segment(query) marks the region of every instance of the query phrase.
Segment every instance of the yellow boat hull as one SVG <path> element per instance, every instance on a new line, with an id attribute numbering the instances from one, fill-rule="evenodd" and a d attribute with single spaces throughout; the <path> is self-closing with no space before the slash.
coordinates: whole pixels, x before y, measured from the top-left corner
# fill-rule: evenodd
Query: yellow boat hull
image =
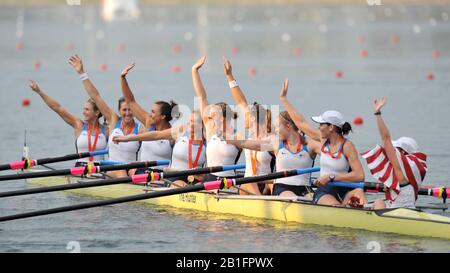
<path id="1" fill-rule="evenodd" d="M 450 218 L 443 216 L 407 209 L 400 209 L 377 211 L 316 205 L 306 202 L 278 199 L 269 197 L 235 196 L 224 196 L 209 192 L 194 192 L 137 201 L 150 204 L 208 212 L 228 214 L 306 224 L 314 224 L 346 228 L 360 229 L 377 232 L 385 232 L 416 236 L 445 238 L 450 240 Z M 68 191 L 74 193 L 103 198 L 115 198 L 134 195 L 143 193 L 143 186 L 127 184 L 85 188 Z M 48 178 L 42 178 L 28 179 L 29 183 L 44 186 L 60 185 L 69 181 L 69 177 L 52 177 Z"/>

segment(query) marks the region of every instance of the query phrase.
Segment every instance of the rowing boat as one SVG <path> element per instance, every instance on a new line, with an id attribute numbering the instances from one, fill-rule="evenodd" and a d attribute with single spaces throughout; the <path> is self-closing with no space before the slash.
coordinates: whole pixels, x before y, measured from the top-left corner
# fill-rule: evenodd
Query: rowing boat
<path id="1" fill-rule="evenodd" d="M 426 237 L 434 237 L 450 239 L 450 218 L 421 211 L 402 208 L 375 211 L 371 210 L 342 207 L 333 207 L 313 204 L 304 199 L 273 196 L 245 196 L 233 194 L 202 191 L 143 200 L 138 202 L 162 206 L 168 206 L 181 209 L 186 209 L 206 212 L 227 214 L 305 224 L 313 224 L 346 228 L 359 229 L 377 232 L 383 232 Z M 122 184 L 100 187 L 95 187 L 70 190 L 69 192 L 100 198 L 115 198 L 140 194 L 145 190 L 164 190 L 168 188 L 160 187 L 145 188 L 140 185 Z M 53 177 L 28 179 L 27 183 L 43 186 L 53 186 L 68 183 L 83 183 L 78 177 L 59 176 Z"/>

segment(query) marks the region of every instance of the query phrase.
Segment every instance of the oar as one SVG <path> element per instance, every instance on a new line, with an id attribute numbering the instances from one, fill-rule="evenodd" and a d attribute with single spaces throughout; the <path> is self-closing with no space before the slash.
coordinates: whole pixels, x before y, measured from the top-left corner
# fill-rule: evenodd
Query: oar
<path id="1" fill-rule="evenodd" d="M 357 188 L 361 188 L 366 191 L 379 192 L 384 192 L 384 186 L 382 183 L 374 182 L 329 182 L 328 184 L 331 186 L 340 187 Z M 442 187 L 419 187 L 418 195 L 431 196 L 445 199 L 450 196 L 450 188 Z"/>
<path id="2" fill-rule="evenodd" d="M 98 201 L 94 202 L 74 205 L 43 210 L 24 213 L 0 217 L 0 222 L 26 218 L 45 215 L 90 208 L 135 201 L 179 194 L 199 191 L 204 190 L 213 190 L 234 187 L 232 186 L 262 181 L 309 173 L 320 171 L 320 168 L 310 168 L 308 169 L 301 169 L 285 171 L 264 175 L 233 179 L 224 179 L 202 183 L 180 188 L 173 188 L 166 190 L 147 193 L 137 195 Z"/>
<path id="3" fill-rule="evenodd" d="M 79 153 L 77 154 L 71 154 L 63 156 L 56 157 L 46 158 L 31 160 L 32 159 L 17 161 L 0 165 L 0 171 L 5 170 L 9 170 L 28 169 L 38 165 L 53 163 L 72 160 L 89 157 L 94 156 L 107 154 L 109 150 L 99 150 L 99 151 Z"/>
<path id="4" fill-rule="evenodd" d="M 33 194 L 58 191 L 92 187 L 113 185 L 118 184 L 122 184 L 131 182 L 136 184 L 162 180 L 169 178 L 200 174 L 211 173 L 245 168 L 245 164 L 239 164 L 237 165 L 228 165 L 212 167 L 199 168 L 187 170 L 161 173 L 163 172 L 152 172 L 145 174 L 134 175 L 130 177 L 126 177 L 111 179 L 100 179 L 92 181 L 72 184 L 65 184 L 53 186 L 20 190 L 0 192 L 0 198 Z"/>
<path id="5" fill-rule="evenodd" d="M 167 165 L 171 162 L 167 160 L 159 160 L 157 161 L 151 161 L 137 162 L 126 164 L 111 165 L 101 166 L 90 165 L 52 171 L 33 172 L 25 173 L 13 174 L 0 176 L 0 181 L 11 180 L 26 179 L 31 178 L 46 177 L 68 175 L 74 175 L 74 176 L 91 174 L 109 171 L 118 170 L 150 167 L 160 165 Z"/>

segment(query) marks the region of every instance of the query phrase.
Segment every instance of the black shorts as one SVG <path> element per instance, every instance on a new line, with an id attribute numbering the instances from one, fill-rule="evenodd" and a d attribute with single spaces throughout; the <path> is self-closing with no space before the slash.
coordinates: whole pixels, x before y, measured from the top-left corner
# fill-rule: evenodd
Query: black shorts
<path id="1" fill-rule="evenodd" d="M 272 195 L 279 195 L 283 192 L 286 191 L 290 191 L 294 193 L 295 195 L 300 196 L 304 196 L 309 193 L 314 191 L 308 186 L 296 186 L 279 183 L 274 183 Z"/>
<path id="2" fill-rule="evenodd" d="M 144 168 L 140 168 L 136 169 L 135 175 L 143 174 L 147 174 L 153 171 L 154 172 L 162 172 L 162 170 L 158 169 L 154 169 L 147 167 L 142 167 Z"/>
<path id="3" fill-rule="evenodd" d="M 338 187 L 330 186 L 327 184 L 323 186 L 318 188 L 315 193 L 313 197 L 313 203 L 316 204 L 320 199 L 322 197 L 325 195 L 331 195 L 334 197 L 340 202 L 344 199 L 346 194 L 351 191 L 353 190 L 353 188 L 343 187 Z"/>

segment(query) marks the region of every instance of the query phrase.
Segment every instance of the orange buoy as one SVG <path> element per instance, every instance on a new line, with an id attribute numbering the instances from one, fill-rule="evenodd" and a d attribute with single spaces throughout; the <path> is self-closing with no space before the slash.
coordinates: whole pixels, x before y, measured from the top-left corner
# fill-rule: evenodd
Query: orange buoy
<path id="1" fill-rule="evenodd" d="M 256 76 L 257 72 L 256 68 L 252 67 L 248 69 L 248 72 L 249 76 Z"/>
<path id="2" fill-rule="evenodd" d="M 105 64 L 100 64 L 99 69 L 101 72 L 105 72 L 107 69 L 107 65 Z"/>
<path id="3" fill-rule="evenodd" d="M 362 125 L 363 123 L 363 118 L 360 116 L 356 116 L 353 121 L 354 124 L 357 125 Z"/>
<path id="4" fill-rule="evenodd" d="M 293 54 L 298 57 L 301 55 L 301 48 L 297 47 L 293 49 Z"/>
<path id="5" fill-rule="evenodd" d="M 431 73 L 428 73 L 427 78 L 429 80 L 434 80 L 434 78 L 435 78 L 433 73 L 429 72 Z"/>
<path id="6" fill-rule="evenodd" d="M 33 64 L 33 66 L 35 70 L 39 70 L 41 67 L 41 62 L 39 61 L 34 61 Z"/>
<path id="7" fill-rule="evenodd" d="M 337 70 L 335 74 L 337 78 L 342 78 L 343 76 L 343 72 L 339 70 L 338 71 Z"/>
<path id="8" fill-rule="evenodd" d="M 171 68 L 171 72 L 174 73 L 179 73 L 181 71 L 181 67 L 177 65 L 173 65 Z"/>
<path id="9" fill-rule="evenodd" d="M 432 57 L 437 58 L 441 57 L 440 56 L 440 51 L 437 50 L 433 50 L 432 53 Z"/>
<path id="10" fill-rule="evenodd" d="M 231 50 L 232 54 L 235 55 L 239 53 L 239 49 L 237 47 L 233 47 Z"/>
<path id="11" fill-rule="evenodd" d="M 18 43 L 17 41 L 16 48 L 17 50 L 21 50 L 24 49 L 24 42 L 23 41 L 19 41 Z"/>
<path id="12" fill-rule="evenodd" d="M 26 107 L 30 105 L 30 100 L 28 98 L 24 98 L 22 101 L 22 106 Z"/>
<path id="13" fill-rule="evenodd" d="M 360 52 L 360 56 L 363 57 L 367 57 L 368 55 L 368 51 L 365 49 L 361 49 Z"/>
<path id="14" fill-rule="evenodd" d="M 181 52 L 182 49 L 180 45 L 174 45 L 171 49 L 171 50 L 173 54 L 177 54 L 181 53 Z"/>

